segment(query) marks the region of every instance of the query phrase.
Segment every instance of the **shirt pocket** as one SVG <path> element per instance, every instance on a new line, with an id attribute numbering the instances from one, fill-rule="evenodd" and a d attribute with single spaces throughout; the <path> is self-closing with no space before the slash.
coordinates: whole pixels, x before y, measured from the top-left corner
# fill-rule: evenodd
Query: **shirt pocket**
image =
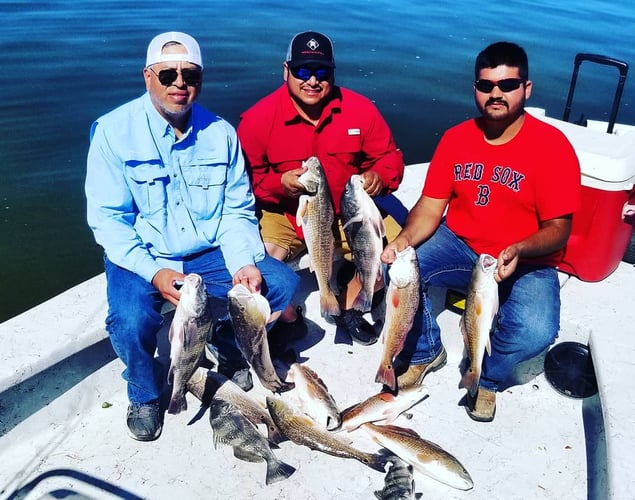
<path id="1" fill-rule="evenodd" d="M 169 182 L 169 176 L 167 171 L 158 161 L 154 162 L 133 161 L 126 164 L 126 175 L 130 180 L 129 184 L 133 197 L 141 215 L 145 217 L 150 217 L 159 213 L 164 213 L 167 209 L 167 186 Z"/>
<path id="2" fill-rule="evenodd" d="M 184 183 L 184 195 L 186 203 L 192 214 L 202 219 L 208 219 L 212 217 L 214 213 L 219 212 L 224 202 L 224 192 L 227 181 L 227 162 L 218 162 L 218 159 L 193 159 L 188 164 L 181 167 Z"/>
<path id="3" fill-rule="evenodd" d="M 346 165 L 350 167 L 359 167 L 362 162 L 362 141 L 360 135 L 346 135 L 339 138 L 331 144 L 329 145 L 327 153 L 329 157 L 335 160 L 341 165 Z"/>

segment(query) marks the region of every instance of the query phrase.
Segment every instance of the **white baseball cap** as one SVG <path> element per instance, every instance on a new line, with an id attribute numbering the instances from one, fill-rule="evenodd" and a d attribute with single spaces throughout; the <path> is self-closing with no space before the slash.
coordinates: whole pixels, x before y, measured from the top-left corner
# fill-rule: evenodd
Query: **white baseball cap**
<path id="1" fill-rule="evenodd" d="M 170 61 L 181 61 L 193 63 L 203 68 L 202 58 L 199 45 L 193 37 L 185 33 L 179 32 L 167 32 L 158 35 L 152 39 L 147 50 L 146 67 L 156 63 Z M 184 46 L 187 51 L 187 54 L 173 53 L 162 54 L 163 47 L 170 42 L 176 42 Z"/>

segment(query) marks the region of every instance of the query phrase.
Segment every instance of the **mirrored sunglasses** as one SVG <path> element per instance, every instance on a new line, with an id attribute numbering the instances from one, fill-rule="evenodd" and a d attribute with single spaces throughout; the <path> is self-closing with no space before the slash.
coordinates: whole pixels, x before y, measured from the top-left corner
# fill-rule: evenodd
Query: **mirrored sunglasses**
<path id="1" fill-rule="evenodd" d="M 290 68 L 289 69 L 291 73 L 294 77 L 303 81 L 308 81 L 313 75 L 319 81 L 325 81 L 330 79 L 332 75 L 332 69 L 327 67 L 322 67 L 312 68 L 301 66 L 300 67 Z"/>

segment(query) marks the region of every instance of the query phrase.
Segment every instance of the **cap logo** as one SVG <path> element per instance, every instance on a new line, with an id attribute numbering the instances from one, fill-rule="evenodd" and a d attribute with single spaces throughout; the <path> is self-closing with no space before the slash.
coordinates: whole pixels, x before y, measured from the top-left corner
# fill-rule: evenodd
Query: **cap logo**
<path id="1" fill-rule="evenodd" d="M 314 51 L 319 47 L 319 43 L 313 38 L 307 42 L 307 46 L 313 51 Z"/>

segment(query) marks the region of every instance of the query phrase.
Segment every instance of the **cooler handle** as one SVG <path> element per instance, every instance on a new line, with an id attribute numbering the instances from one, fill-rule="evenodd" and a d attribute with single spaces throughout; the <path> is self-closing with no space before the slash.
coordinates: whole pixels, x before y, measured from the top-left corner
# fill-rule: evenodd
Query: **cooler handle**
<path id="1" fill-rule="evenodd" d="M 618 68 L 620 74 L 614 98 L 608 126 L 607 133 L 612 134 L 619 106 L 628 69 L 628 65 L 626 62 L 605 56 L 594 54 L 580 53 L 575 56 L 574 67 L 567 100 L 563 117 L 563 121 L 568 121 L 571 109 L 571 106 L 578 75 L 579 67 L 584 60 L 600 64 L 614 66 Z"/>

